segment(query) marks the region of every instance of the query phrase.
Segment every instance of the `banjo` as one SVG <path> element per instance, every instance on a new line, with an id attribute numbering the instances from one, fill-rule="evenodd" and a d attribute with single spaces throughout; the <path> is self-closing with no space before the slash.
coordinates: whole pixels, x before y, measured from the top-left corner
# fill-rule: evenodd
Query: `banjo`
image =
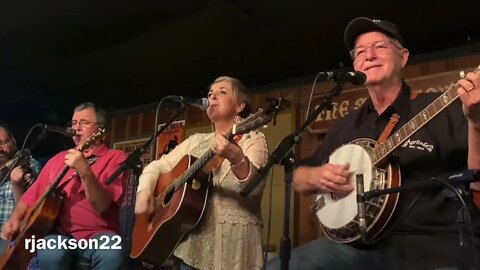
<path id="1" fill-rule="evenodd" d="M 389 155 L 406 140 L 449 105 L 458 98 L 457 89 L 457 84 L 452 83 L 446 91 L 382 143 L 366 138 L 357 139 L 336 149 L 329 157 L 329 163 L 336 164 L 350 163 L 350 175 L 348 181 L 355 183 L 354 175 L 362 175 L 364 180 L 364 187 L 365 191 L 397 187 L 401 185 L 399 165 L 389 160 Z M 342 243 L 347 243 L 359 240 L 361 236 L 360 232 L 357 202 L 357 188 L 355 184 L 355 190 L 342 197 L 332 193 L 317 194 L 312 205 L 312 211 L 316 214 L 325 235 L 334 241 Z M 398 194 L 389 194 L 367 200 L 365 204 L 366 234 L 370 240 L 379 236 L 392 216 L 398 201 Z M 480 67 L 474 71 L 479 71 Z"/>

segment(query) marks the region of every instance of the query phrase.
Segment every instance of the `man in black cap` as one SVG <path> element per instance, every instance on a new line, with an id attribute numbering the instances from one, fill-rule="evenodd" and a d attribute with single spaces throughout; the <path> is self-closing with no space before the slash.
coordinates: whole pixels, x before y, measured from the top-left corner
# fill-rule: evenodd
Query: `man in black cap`
<path id="1" fill-rule="evenodd" d="M 353 61 L 354 70 L 367 74 L 366 88 L 370 97 L 361 108 L 350 113 L 331 127 L 321 144 L 314 154 L 299 163 L 294 173 L 294 186 L 297 192 L 304 194 L 325 194 L 324 201 L 333 201 L 346 196 L 355 196 L 355 176 L 353 171 L 358 169 L 357 159 L 345 158 L 348 162 L 339 162 L 331 154 L 338 151 L 339 147 L 360 138 L 368 138 L 375 141 L 393 134 L 401 136 L 397 131 L 436 99 L 441 94 L 433 93 L 414 95 L 400 75 L 408 60 L 409 52 L 396 26 L 390 22 L 360 17 L 350 22 L 345 30 L 344 41 Z M 386 228 L 375 235 L 375 243 L 366 244 L 359 240 L 358 232 L 355 241 L 328 231 L 329 238 L 323 237 L 292 250 L 290 264 L 291 269 L 431 269 L 449 267 L 471 268 L 475 265 L 475 249 L 470 245 L 465 248 L 459 247 L 459 236 L 456 221 L 460 203 L 441 188 L 418 191 L 410 191 L 401 194 Z M 460 96 L 423 126 L 393 149 L 392 155 L 398 162 L 402 186 L 467 169 L 480 169 L 480 72 L 471 72 L 462 76 L 451 96 Z M 480 233 L 480 212 L 475 205 L 472 194 L 480 190 L 479 183 L 466 185 L 467 195 L 463 196 L 474 233 Z M 280 260 L 269 261 L 267 269 L 280 269 Z M 389 121 L 394 114 L 399 116 L 398 123 Z M 467 242 L 474 238 L 465 233 L 463 240 Z M 385 131 L 388 124 L 394 128 L 391 132 Z M 329 216 L 344 215 L 339 211 Z M 438 106 L 445 99 L 439 99 Z M 422 114 L 426 119 L 431 115 Z M 388 180 L 393 175 L 387 173 Z M 368 210 L 373 208 L 367 203 Z M 366 185 L 367 191 L 371 185 Z M 388 168 L 397 168 L 392 165 Z"/>

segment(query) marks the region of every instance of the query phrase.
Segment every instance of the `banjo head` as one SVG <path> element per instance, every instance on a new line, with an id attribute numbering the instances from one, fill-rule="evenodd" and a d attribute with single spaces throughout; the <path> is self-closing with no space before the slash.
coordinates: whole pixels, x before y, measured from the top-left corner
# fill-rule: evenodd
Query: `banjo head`
<path id="1" fill-rule="evenodd" d="M 342 165 L 346 163 L 350 163 L 350 169 L 351 173 L 348 178 L 348 180 L 354 187 L 356 189 L 345 196 L 341 196 L 330 193 L 322 194 L 324 206 L 319 209 L 316 214 L 320 222 L 326 227 L 334 229 L 340 228 L 346 225 L 356 218 L 358 213 L 356 195 L 357 195 L 355 175 L 358 174 L 362 174 L 364 179 L 364 191 L 368 191 L 371 185 L 372 177 L 372 164 L 370 156 L 367 150 L 359 144 L 347 144 L 337 149 L 329 158 L 329 163 Z"/>

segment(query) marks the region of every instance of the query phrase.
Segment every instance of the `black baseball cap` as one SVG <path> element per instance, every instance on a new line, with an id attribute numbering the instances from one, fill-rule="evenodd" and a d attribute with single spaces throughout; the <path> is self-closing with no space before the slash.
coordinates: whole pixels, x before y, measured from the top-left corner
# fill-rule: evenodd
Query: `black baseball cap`
<path id="1" fill-rule="evenodd" d="M 374 31 L 383 33 L 386 35 L 399 41 L 402 46 L 405 47 L 404 41 L 397 28 L 393 23 L 384 20 L 372 19 L 365 17 L 359 17 L 352 20 L 347 26 L 344 33 L 344 43 L 348 51 L 352 50 L 357 37 L 362 34 L 368 32 L 372 32 Z"/>

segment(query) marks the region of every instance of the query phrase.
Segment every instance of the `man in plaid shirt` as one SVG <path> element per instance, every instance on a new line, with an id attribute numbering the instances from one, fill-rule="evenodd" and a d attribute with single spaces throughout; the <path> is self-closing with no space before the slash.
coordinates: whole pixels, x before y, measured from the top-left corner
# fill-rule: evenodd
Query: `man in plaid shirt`
<path id="1" fill-rule="evenodd" d="M 0 226 L 4 224 L 9 217 L 14 208 L 16 203 L 25 191 L 34 181 L 41 169 L 41 164 L 27 153 L 21 156 L 14 137 L 6 124 L 0 122 Z M 3 251 L 3 244 L 0 240 L 0 251 Z M 15 160 L 20 159 L 18 163 Z M 15 165 L 13 169 L 10 166 Z"/>

